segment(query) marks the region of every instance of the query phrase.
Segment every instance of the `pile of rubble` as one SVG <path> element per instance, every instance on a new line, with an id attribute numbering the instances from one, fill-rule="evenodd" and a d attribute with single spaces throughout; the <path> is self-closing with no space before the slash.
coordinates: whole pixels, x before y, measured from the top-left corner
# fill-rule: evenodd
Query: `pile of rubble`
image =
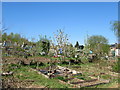
<path id="1" fill-rule="evenodd" d="M 83 74 L 82 73 L 74 70 L 72 70 L 68 68 L 59 66 L 55 66 L 53 70 L 53 67 L 51 70 L 51 68 L 48 70 L 39 70 L 42 74 L 46 75 L 50 78 L 59 77 L 57 76 L 69 77 L 79 73 L 79 74 Z"/>

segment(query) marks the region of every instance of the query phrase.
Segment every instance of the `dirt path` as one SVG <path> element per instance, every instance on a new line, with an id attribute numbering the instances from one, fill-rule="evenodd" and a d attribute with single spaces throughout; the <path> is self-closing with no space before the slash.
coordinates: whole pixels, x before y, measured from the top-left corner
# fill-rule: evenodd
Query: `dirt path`
<path id="1" fill-rule="evenodd" d="M 120 87 L 120 83 L 118 87 L 118 85 L 119 84 L 114 84 L 108 87 L 109 88 L 116 88 Z"/>
<path id="2" fill-rule="evenodd" d="M 39 85 L 31 85 L 27 87 L 25 88 L 47 88 L 45 86 Z"/>

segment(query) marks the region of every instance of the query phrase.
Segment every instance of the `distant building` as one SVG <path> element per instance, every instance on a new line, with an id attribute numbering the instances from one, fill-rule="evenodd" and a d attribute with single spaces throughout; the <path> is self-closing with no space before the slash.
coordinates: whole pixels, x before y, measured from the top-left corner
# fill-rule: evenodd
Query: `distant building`
<path id="1" fill-rule="evenodd" d="M 115 52 L 115 56 L 120 56 L 120 49 L 116 49 Z"/>
<path id="2" fill-rule="evenodd" d="M 115 43 L 115 44 L 110 45 L 110 56 L 120 56 L 120 46 L 119 48 L 120 44 Z"/>
<path id="3" fill-rule="evenodd" d="M 12 45 L 11 42 L 12 41 L 4 41 L 3 43 L 3 47 L 10 46 Z"/>

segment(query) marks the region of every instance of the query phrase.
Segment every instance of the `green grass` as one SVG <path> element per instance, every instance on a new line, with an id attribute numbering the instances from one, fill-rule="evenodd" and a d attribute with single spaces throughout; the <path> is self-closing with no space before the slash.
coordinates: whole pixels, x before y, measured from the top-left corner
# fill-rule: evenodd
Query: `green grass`
<path id="1" fill-rule="evenodd" d="M 103 84 L 90 87 L 88 88 L 116 88 L 118 84 L 115 80 L 114 82 L 111 82 L 107 84 Z"/>
<path id="2" fill-rule="evenodd" d="M 100 78 L 106 79 L 110 79 L 111 77 L 111 75 L 107 75 L 109 74 L 105 75 L 101 75 Z"/>
<path id="3" fill-rule="evenodd" d="M 12 64 L 11 63 L 7 69 L 11 71 L 11 69 L 14 73 L 14 77 L 18 79 L 23 81 L 26 80 L 32 80 L 36 81 L 32 83 L 36 85 L 47 86 L 49 88 L 66 88 L 71 87 L 70 85 L 66 85 L 59 82 L 58 79 L 63 80 L 65 79 L 60 77 L 59 77 L 56 79 L 48 79 L 43 76 L 39 74 L 35 71 L 30 70 L 31 67 L 27 66 L 23 66 Z M 107 69 L 104 70 L 99 68 L 100 65 L 100 67 L 104 67 L 102 68 L 109 66 L 109 62 L 105 61 L 100 61 L 99 64 L 99 66 L 98 67 L 97 64 L 99 63 L 88 63 L 77 65 L 72 65 L 71 64 L 69 68 L 73 69 L 74 70 L 81 71 L 83 72 L 83 76 L 78 76 L 76 77 L 81 79 L 88 80 L 91 78 L 86 78 L 90 75 L 95 74 L 99 74 L 100 72 L 104 72 L 106 73 L 110 71 Z M 100 78 L 107 79 L 111 80 L 110 81 L 110 83 L 101 85 L 98 85 L 90 88 L 108 88 L 117 85 L 118 80 L 112 76 L 108 75 L 104 74 L 106 75 L 100 75 Z M 44 68 L 49 66 L 49 64 L 45 63 L 47 64 L 42 65 L 44 66 L 40 66 L 37 68 Z M 73 68 L 72 66 L 81 66 L 81 68 Z M 70 65 L 65 65 L 61 64 L 61 66 L 67 67 Z M 12 67 L 16 67 L 17 66 L 19 67 L 16 69 L 12 69 Z M 112 79 L 110 78 L 113 77 Z M 120 82 L 120 79 L 119 80 Z"/>
<path id="4" fill-rule="evenodd" d="M 67 82 L 69 80 L 65 80 L 68 79 L 68 78 L 60 76 L 54 78 L 57 79 Z"/>
<path id="5" fill-rule="evenodd" d="M 119 68 L 120 64 L 117 62 L 113 65 L 112 70 L 115 72 L 120 72 Z"/>
<path id="6" fill-rule="evenodd" d="M 69 86 L 70 85 L 66 85 L 61 83 L 56 79 L 50 79 L 46 78 L 40 74 L 39 74 L 35 71 L 33 71 L 29 68 L 31 67 L 27 67 L 21 66 L 19 69 L 13 70 L 15 72 L 14 77 L 19 79 L 20 80 L 32 80 L 36 81 L 32 84 L 38 85 L 47 86 L 49 88 L 68 88 Z"/>
<path id="7" fill-rule="evenodd" d="M 99 74 L 100 76 L 100 78 L 107 80 L 110 80 L 110 83 L 106 84 L 103 84 L 91 87 L 89 88 L 112 88 L 113 86 L 113 88 L 117 87 L 118 82 L 117 84 L 118 80 L 120 81 L 117 77 L 106 74 L 105 75 L 100 75 L 101 72 L 104 73 L 109 73 L 109 71 L 112 72 L 108 69 L 107 68 L 107 67 L 113 65 L 113 63 L 105 60 L 101 60 L 101 61 L 93 63 L 86 63 L 79 65 L 78 66 L 81 66 L 81 68 L 77 68 L 71 67 L 73 66 L 77 66 L 78 65 L 71 65 L 71 66 L 70 68 L 78 71 L 82 71 L 83 75 L 86 75 L 83 77 L 79 77 L 87 80 L 86 76 L 87 77 L 90 75 L 96 74 L 95 75 L 96 78 Z M 117 68 L 118 69 L 117 65 L 115 69 Z M 67 64 L 66 66 L 68 66 Z M 100 68 L 101 67 L 103 68 Z M 89 81 L 89 78 L 88 79 Z"/>

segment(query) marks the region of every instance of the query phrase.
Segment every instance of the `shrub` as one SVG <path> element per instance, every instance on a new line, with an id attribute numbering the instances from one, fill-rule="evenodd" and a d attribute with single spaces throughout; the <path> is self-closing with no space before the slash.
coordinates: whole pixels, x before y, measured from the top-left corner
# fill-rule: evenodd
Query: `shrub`
<path id="1" fill-rule="evenodd" d="M 40 62 L 39 66 L 45 66 L 45 64 L 41 62 Z"/>
<path id="2" fill-rule="evenodd" d="M 62 61 L 62 64 L 66 64 L 65 65 L 70 63 L 66 61 Z"/>
<path id="3" fill-rule="evenodd" d="M 119 63 L 117 62 L 112 66 L 112 70 L 115 72 L 119 73 L 120 72 L 119 67 Z"/>

